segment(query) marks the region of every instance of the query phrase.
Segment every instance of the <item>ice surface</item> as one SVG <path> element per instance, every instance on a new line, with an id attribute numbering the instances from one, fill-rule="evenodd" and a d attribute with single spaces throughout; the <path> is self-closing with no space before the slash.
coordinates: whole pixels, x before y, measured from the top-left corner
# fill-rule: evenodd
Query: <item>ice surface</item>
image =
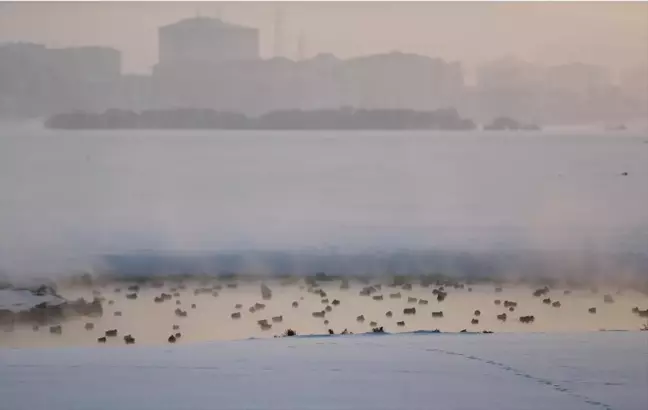
<path id="1" fill-rule="evenodd" d="M 0 408 L 9 410 L 142 409 L 368 409 L 422 409 L 565 410 L 588 409 L 644 410 L 648 407 L 648 340 L 646 332 L 603 332 L 570 334 L 418 334 L 303 337 L 147 347 L 141 346 L 33 349 L 0 349 Z"/>
<path id="2" fill-rule="evenodd" d="M 53 306 L 65 303 L 65 300 L 52 294 L 37 295 L 29 290 L 23 289 L 0 289 L 0 309 L 15 312 L 25 311 L 41 303 L 45 302 L 49 305 Z"/>

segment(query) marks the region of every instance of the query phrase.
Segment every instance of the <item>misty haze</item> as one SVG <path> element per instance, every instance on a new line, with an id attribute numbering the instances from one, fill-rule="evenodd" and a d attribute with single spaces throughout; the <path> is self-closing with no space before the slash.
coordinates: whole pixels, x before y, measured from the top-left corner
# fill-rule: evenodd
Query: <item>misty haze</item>
<path id="1" fill-rule="evenodd" d="M 317 110 L 350 107 L 357 109 L 402 109 L 426 111 L 452 107 L 481 125 L 503 116 L 539 126 L 597 124 L 602 127 L 634 124 L 645 133 L 648 92 L 648 6 L 644 3 L 549 4 L 499 3 L 210 3 L 170 2 L 157 4 L 135 3 L 2 3 L 0 10 L 0 118 L 37 118 L 74 111 L 103 112 L 109 108 L 136 111 L 187 108 L 198 108 L 258 115 L 277 110 Z"/>
<path id="2" fill-rule="evenodd" d="M 439 409 L 646 409 L 645 337 L 648 319 L 648 3 L 294 2 L 0 2 L 0 393 L 3 409 L 157 408 L 410 409 Z"/>
<path id="3" fill-rule="evenodd" d="M 632 253 L 631 270 L 641 265 L 643 250 L 648 249 L 647 191 L 642 180 L 648 165 L 646 143 L 639 137 L 648 130 L 648 25 L 646 4 L 397 3 L 220 3 L 2 3 L 0 14 L 0 118 L 4 120 L 1 144 L 3 204 L 0 222 L 3 231 L 0 268 L 4 273 L 85 270 L 110 252 L 197 252 L 268 251 L 336 253 L 388 251 L 578 251 L 576 266 L 596 254 L 601 261 L 611 254 Z M 502 35 L 504 29 L 516 30 L 517 36 Z"/>

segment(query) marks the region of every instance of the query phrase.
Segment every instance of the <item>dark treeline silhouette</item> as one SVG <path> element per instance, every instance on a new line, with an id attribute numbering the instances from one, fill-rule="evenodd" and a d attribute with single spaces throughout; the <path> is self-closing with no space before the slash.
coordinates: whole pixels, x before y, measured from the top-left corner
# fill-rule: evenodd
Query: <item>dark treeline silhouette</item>
<path id="1" fill-rule="evenodd" d="M 55 115 L 46 120 L 45 124 L 48 128 L 61 129 L 222 129 L 316 130 L 326 129 L 349 130 L 384 129 L 389 130 L 419 129 L 424 130 L 471 130 L 477 127 L 472 120 L 462 118 L 455 108 L 440 109 L 432 111 L 420 111 L 401 109 L 362 109 L 342 108 L 326 110 L 289 110 L 273 111 L 257 117 L 252 117 L 239 113 L 224 112 L 208 109 L 153 110 L 138 112 L 126 110 L 111 109 L 101 113 L 76 112 Z"/>

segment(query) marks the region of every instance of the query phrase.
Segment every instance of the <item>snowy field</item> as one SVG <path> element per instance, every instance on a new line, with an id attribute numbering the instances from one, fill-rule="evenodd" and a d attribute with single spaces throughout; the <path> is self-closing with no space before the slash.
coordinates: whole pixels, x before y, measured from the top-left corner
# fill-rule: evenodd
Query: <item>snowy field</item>
<path id="1" fill-rule="evenodd" d="M 275 409 L 279 410 L 334 409 L 413 409 L 566 410 L 589 409 L 645 410 L 648 405 L 648 332 L 590 332 L 562 334 L 427 334 L 320 336 L 198 343 L 170 346 L 110 346 L 28 349 L 0 349 L 0 406 L 3 410 L 182 409 Z"/>

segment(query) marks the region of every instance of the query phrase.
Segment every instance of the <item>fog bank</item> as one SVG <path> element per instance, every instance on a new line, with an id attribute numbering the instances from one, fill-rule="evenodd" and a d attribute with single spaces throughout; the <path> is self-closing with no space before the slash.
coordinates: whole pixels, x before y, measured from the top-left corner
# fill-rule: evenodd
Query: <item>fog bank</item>
<path id="1" fill-rule="evenodd" d="M 394 133 L 384 132 L 162 132 L 55 132 L 27 127 L 3 130 L 0 144 L 0 267 L 7 273 L 23 275 L 89 270 L 102 264 L 105 256 L 150 253 L 157 255 L 213 255 L 271 251 L 294 256 L 294 262 L 283 259 L 273 266 L 264 266 L 269 259 L 237 265 L 236 269 L 274 273 L 290 265 L 289 274 L 336 270 L 313 263 L 300 268 L 300 254 L 352 260 L 352 255 L 372 256 L 358 265 L 357 271 L 386 271 L 404 265 L 403 270 L 459 270 L 440 262 L 390 262 L 378 255 L 447 252 L 441 259 L 482 269 L 473 259 L 482 253 L 495 260 L 520 258 L 510 252 L 553 252 L 570 255 L 562 271 L 598 272 L 614 276 L 633 270 L 645 272 L 637 262 L 648 249 L 647 188 L 643 176 L 648 174 L 648 146 L 639 135 L 513 134 Z M 507 263 L 503 271 L 520 271 Z M 619 256 L 640 254 L 622 262 Z M 209 267 L 217 271 L 235 267 Z"/>

